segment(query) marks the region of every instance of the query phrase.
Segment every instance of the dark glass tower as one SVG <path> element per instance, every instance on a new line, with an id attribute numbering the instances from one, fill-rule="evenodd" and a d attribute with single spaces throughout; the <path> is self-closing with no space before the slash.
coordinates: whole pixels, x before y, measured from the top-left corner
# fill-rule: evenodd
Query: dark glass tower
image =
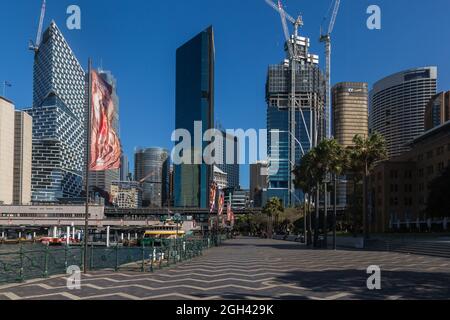
<path id="1" fill-rule="evenodd" d="M 214 70 L 215 56 L 213 27 L 209 27 L 176 50 L 176 115 L 175 128 L 190 131 L 192 139 L 192 151 L 194 151 L 194 122 L 202 121 L 202 135 L 206 130 L 214 128 Z M 184 164 L 174 166 L 174 197 L 176 207 L 196 207 L 207 208 L 209 203 L 209 186 L 213 173 L 213 166 L 205 164 L 202 158 L 202 164 Z M 207 143 L 203 143 L 202 150 L 195 150 L 202 153 Z"/>

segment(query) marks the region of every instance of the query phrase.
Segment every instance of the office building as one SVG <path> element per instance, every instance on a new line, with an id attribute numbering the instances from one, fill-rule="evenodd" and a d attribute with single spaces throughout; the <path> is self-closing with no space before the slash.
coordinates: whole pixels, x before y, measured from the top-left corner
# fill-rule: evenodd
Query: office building
<path id="1" fill-rule="evenodd" d="M 426 106 L 425 117 L 425 130 L 427 131 L 439 126 L 450 120 L 450 91 L 442 92 L 434 96 Z"/>
<path id="2" fill-rule="evenodd" d="M 227 187 L 234 188 L 239 188 L 240 184 L 240 176 L 239 155 L 240 147 L 239 142 L 237 137 L 227 132 L 220 127 L 217 128 L 222 136 L 222 140 L 219 140 L 217 148 L 216 160 L 216 166 L 227 175 Z"/>
<path id="3" fill-rule="evenodd" d="M 361 82 L 344 82 L 336 84 L 332 89 L 333 131 L 334 138 L 344 147 L 348 147 L 353 145 L 353 139 L 355 135 L 368 136 L 368 84 Z"/>
<path id="4" fill-rule="evenodd" d="M 109 198 L 109 195 L 111 191 L 111 185 L 113 181 L 117 181 L 120 180 L 125 181 L 128 179 L 121 179 L 120 174 L 120 169 L 111 169 L 113 170 L 91 171 L 89 173 L 89 184 L 91 191 L 95 191 L 101 194 L 101 196 Z M 103 78 L 112 88 L 112 92 L 111 97 L 114 104 L 114 112 L 111 116 L 113 117 L 111 122 L 114 130 L 118 136 L 120 132 L 119 121 L 119 98 L 117 92 L 117 80 L 110 71 L 100 69 L 96 72 L 98 72 L 99 76 Z"/>
<path id="5" fill-rule="evenodd" d="M 428 230 L 431 225 L 437 225 L 438 228 L 442 229 L 442 218 L 437 221 L 433 221 L 427 216 L 426 211 L 430 182 L 441 175 L 450 164 L 450 121 L 444 124 L 430 130 L 415 139 L 409 146 L 410 150 L 396 158 L 380 163 L 375 169 L 371 179 L 371 215 L 370 224 L 372 232 L 407 231 L 419 231 Z M 442 212 L 443 218 L 448 212 Z"/>
<path id="6" fill-rule="evenodd" d="M 250 165 L 250 201 L 252 201 L 254 207 L 263 207 L 263 193 L 267 192 L 268 184 L 268 165 L 267 161 L 260 161 Z"/>
<path id="7" fill-rule="evenodd" d="M 276 197 L 280 199 L 286 207 L 294 206 L 301 203 L 304 195 L 301 190 L 296 190 L 294 196 L 290 196 L 290 184 L 292 164 L 300 164 L 301 158 L 312 148 L 316 135 L 319 139 L 325 134 L 325 120 L 323 116 L 317 116 L 316 110 L 324 110 L 325 100 L 325 82 L 324 77 L 320 69 L 318 56 L 309 53 L 310 42 L 309 38 L 299 37 L 295 40 L 300 59 L 296 64 L 295 110 L 295 138 L 290 135 L 289 111 L 291 104 L 291 91 L 292 67 L 288 60 L 278 65 L 269 66 L 266 85 L 268 144 L 269 177 L 268 198 Z M 290 162 L 290 151 L 291 141 L 295 147 L 295 153 L 292 157 L 296 161 Z M 294 38 L 290 39 L 294 44 Z M 276 135 L 279 140 L 275 141 Z M 286 48 L 286 54 L 289 54 Z"/>
<path id="8" fill-rule="evenodd" d="M 221 190 L 222 190 L 228 187 L 227 173 L 226 173 L 219 169 L 219 167 L 215 165 L 214 168 L 214 182 L 217 183 L 218 188 Z"/>
<path id="9" fill-rule="evenodd" d="M 22 111 L 16 111 L 13 103 L 5 98 L 0 97 L 0 203 L 9 205 L 13 204 L 17 205 L 28 204 L 31 202 L 31 163 L 32 141 L 32 119 L 28 114 Z"/>
<path id="10" fill-rule="evenodd" d="M 214 72 L 215 56 L 213 27 L 209 27 L 177 49 L 176 56 L 176 112 L 175 129 L 185 129 L 194 137 L 195 122 L 200 122 L 199 132 L 202 136 L 205 131 L 214 127 Z M 175 165 L 174 188 L 175 207 L 194 207 L 207 208 L 209 204 L 209 188 L 213 178 L 213 166 L 206 164 L 202 156 L 204 148 L 209 144 L 204 141 L 202 145 L 196 146 L 193 138 L 191 152 L 191 160 L 189 164 L 179 164 Z M 193 160 L 201 157 L 200 161 Z"/>
<path id="11" fill-rule="evenodd" d="M 128 156 L 124 153 L 122 153 L 121 158 L 120 177 L 120 181 L 131 181 L 133 180 L 131 176 L 130 175 L 130 170 Z"/>
<path id="12" fill-rule="evenodd" d="M 75 198 L 81 196 L 83 185 L 83 176 L 85 152 L 85 132 L 86 108 L 85 73 L 83 69 L 56 24 L 53 21 L 44 33 L 39 49 L 35 54 L 34 61 L 33 84 L 33 108 L 27 111 L 33 118 L 32 185 L 32 202 L 57 202 L 62 198 Z"/>
<path id="13" fill-rule="evenodd" d="M 225 196 L 225 206 L 227 207 L 231 201 L 231 208 L 234 210 L 241 210 L 250 207 L 250 191 L 241 189 L 228 188 L 224 190 Z"/>
<path id="14" fill-rule="evenodd" d="M 13 204 L 13 189 L 14 173 L 13 169 L 14 165 L 14 138 L 15 130 L 14 126 L 15 108 L 12 102 L 0 96 L 0 203 L 7 204 Z"/>
<path id="15" fill-rule="evenodd" d="M 135 179 L 142 185 L 142 205 L 146 207 L 161 207 L 167 205 L 169 190 L 169 170 L 170 166 L 169 161 L 169 154 L 166 149 L 158 148 L 145 148 L 135 150 Z"/>
<path id="16" fill-rule="evenodd" d="M 333 112 L 332 123 L 333 135 L 337 142 L 345 148 L 353 146 L 353 138 L 357 135 L 367 137 L 369 133 L 368 120 L 369 122 L 368 105 L 368 84 L 361 82 L 343 82 L 335 85 L 332 89 L 332 108 Z M 352 185 L 353 181 L 349 176 L 339 179 L 347 182 L 339 182 L 337 190 L 337 205 L 346 207 L 354 189 Z"/>
<path id="17" fill-rule="evenodd" d="M 129 209 L 136 209 L 142 207 L 142 188 L 138 182 L 130 181 L 113 181 L 111 185 L 111 201 L 113 206 L 118 208 Z"/>
<path id="18" fill-rule="evenodd" d="M 437 67 L 423 67 L 400 72 L 383 79 L 374 84 L 373 88 L 370 93 L 370 130 L 382 134 L 386 140 L 389 158 L 396 157 L 409 150 L 409 144 L 417 137 L 423 134 L 425 130 L 425 109 L 431 98 L 436 95 L 437 79 Z"/>
<path id="19" fill-rule="evenodd" d="M 15 111 L 15 121 L 14 125 L 15 129 L 14 142 L 14 173 L 13 196 L 13 204 L 18 205 L 31 204 L 31 186 L 32 164 L 32 117 L 23 111 Z"/>

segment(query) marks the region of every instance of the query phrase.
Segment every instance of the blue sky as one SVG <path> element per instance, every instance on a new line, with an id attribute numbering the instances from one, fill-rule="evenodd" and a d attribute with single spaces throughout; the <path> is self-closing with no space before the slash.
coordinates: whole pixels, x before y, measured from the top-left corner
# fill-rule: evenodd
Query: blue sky
<path id="1" fill-rule="evenodd" d="M 159 146 L 171 148 L 170 136 L 174 127 L 175 93 L 175 49 L 210 24 L 214 25 L 216 40 L 216 88 L 215 115 L 225 128 L 265 128 L 265 107 L 264 90 L 267 66 L 278 63 L 285 57 L 282 50 L 283 34 L 279 16 L 261 0 L 166 0 L 162 1 L 146 0 L 47 0 L 46 27 L 53 18 L 64 34 L 82 65 L 86 67 L 88 58 L 92 57 L 95 65 L 111 70 L 117 78 L 121 105 L 121 137 L 127 154 L 132 158 L 134 148 L 138 146 Z M 411 67 L 437 65 L 439 69 L 439 90 L 450 90 L 450 42 L 448 31 L 450 27 L 450 0 L 343 0 L 333 36 L 333 83 L 344 81 L 365 81 L 371 84 L 385 76 Z M 32 105 L 32 75 L 33 55 L 27 49 L 27 41 L 36 37 L 41 0 L 3 0 L 0 15 L 1 46 L 0 51 L 0 81 L 9 80 L 13 85 L 6 93 L 20 109 Z M 305 25 L 300 33 L 311 38 L 312 52 L 320 55 L 323 64 L 323 46 L 317 42 L 320 25 L 331 0 L 283 0 L 292 17 L 302 12 Z M 372 4 L 380 5 L 382 12 L 382 28 L 379 32 L 366 29 L 366 8 Z M 82 12 L 82 30 L 68 30 L 66 26 L 66 8 L 73 3 L 79 5 Z M 243 168 L 240 182 L 244 187 L 248 186 L 248 169 Z"/>

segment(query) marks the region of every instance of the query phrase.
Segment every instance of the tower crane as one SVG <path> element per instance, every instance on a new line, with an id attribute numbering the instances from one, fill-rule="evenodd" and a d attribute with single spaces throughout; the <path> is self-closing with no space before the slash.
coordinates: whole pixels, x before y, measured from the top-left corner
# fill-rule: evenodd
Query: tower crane
<path id="1" fill-rule="evenodd" d="M 46 5 L 46 0 L 43 0 L 42 6 L 41 7 L 41 11 L 38 29 L 36 39 L 36 40 L 34 43 L 31 39 L 29 45 L 29 50 L 36 52 L 39 50 L 40 43 L 41 43 L 43 27 L 44 17 L 45 19 Z"/>
<path id="2" fill-rule="evenodd" d="M 296 92 L 296 78 L 297 64 L 300 60 L 297 50 L 298 32 L 299 28 L 304 25 L 301 15 L 296 19 L 289 15 L 284 9 L 281 0 L 278 0 L 277 4 L 270 0 L 265 0 L 267 4 L 280 14 L 280 15 L 289 56 L 291 71 L 291 85 L 289 113 L 289 155 L 290 177 L 288 182 L 289 194 L 289 201 L 291 205 L 295 205 L 295 188 L 294 181 L 295 179 L 294 172 L 296 160 L 296 143 L 299 144 L 302 154 L 304 155 L 304 149 L 300 141 L 296 137 L 296 111 L 300 111 L 301 118 L 305 128 L 307 128 L 305 117 L 301 106 L 297 103 Z M 293 36 L 290 36 L 287 21 L 293 24 L 294 28 L 294 32 Z M 310 145 L 312 144 L 311 134 L 306 130 L 306 132 Z"/>
<path id="3" fill-rule="evenodd" d="M 326 96 L 327 104 L 326 113 L 326 117 L 327 137 L 331 138 L 332 134 L 331 129 L 331 115 L 332 111 L 331 100 L 331 42 L 331 35 L 333 31 L 340 5 L 340 0 L 332 0 L 330 7 L 330 11 L 333 7 L 329 25 L 326 33 L 324 34 L 321 26 L 321 31 L 320 42 L 325 43 L 326 67 Z M 325 17 L 324 20 L 325 21 L 327 17 Z M 334 2 L 334 7 L 332 6 Z"/>

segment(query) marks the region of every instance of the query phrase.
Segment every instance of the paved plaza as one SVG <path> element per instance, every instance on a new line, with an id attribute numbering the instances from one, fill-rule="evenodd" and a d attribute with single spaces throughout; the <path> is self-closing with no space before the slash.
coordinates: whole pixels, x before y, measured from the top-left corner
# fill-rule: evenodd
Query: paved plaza
<path id="1" fill-rule="evenodd" d="M 49 299 L 53 300 L 120 299 L 145 300 L 150 299 L 193 299 L 198 300 L 221 299 L 310 299 L 318 300 L 357 299 L 450 299 L 450 259 L 384 252 L 374 252 L 351 250 L 326 251 L 306 249 L 301 244 L 281 241 L 249 238 L 239 238 L 225 242 L 222 246 L 205 251 L 203 256 L 151 273 L 101 271 L 82 276 L 81 290 L 67 290 L 66 285 L 66 276 L 61 276 L 31 281 L 25 283 L 0 286 L 0 299 Z M 367 266 L 376 265 L 381 268 L 381 290 L 372 291 L 367 289 Z"/>

